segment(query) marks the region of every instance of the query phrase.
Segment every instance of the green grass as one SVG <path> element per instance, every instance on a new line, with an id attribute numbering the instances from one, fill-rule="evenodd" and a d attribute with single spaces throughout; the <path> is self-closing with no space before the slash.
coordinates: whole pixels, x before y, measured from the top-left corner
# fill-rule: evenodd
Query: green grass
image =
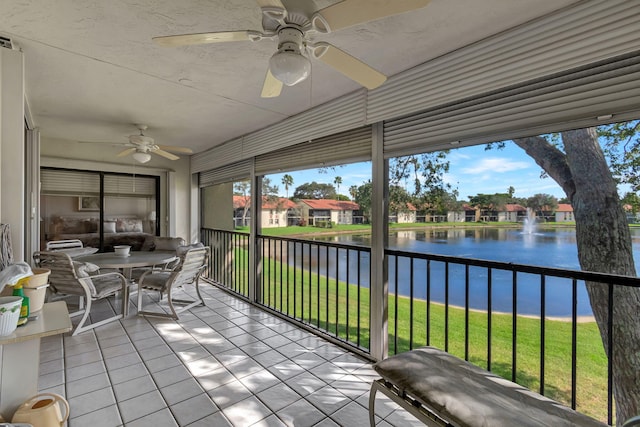
<path id="1" fill-rule="evenodd" d="M 369 348 L 369 289 L 327 277 L 322 268 L 319 275 L 315 265 L 309 270 L 295 269 L 274 258 L 263 258 L 262 304 L 365 348 Z M 427 341 L 427 302 L 422 300 L 414 300 L 412 309 L 410 298 L 404 297 L 396 298 L 391 294 L 388 301 L 389 313 L 389 355 L 428 344 L 440 348 L 445 349 L 445 306 L 434 303 L 429 304 L 429 341 Z M 577 410 L 604 421 L 606 416 L 607 361 L 595 321 L 577 324 Z M 571 394 L 572 326 L 570 322 L 555 320 L 545 320 L 545 395 L 570 406 Z M 517 316 L 516 362 L 516 382 L 535 391 L 539 391 L 541 324 L 540 319 Z M 491 371 L 510 380 L 512 369 L 512 315 L 494 313 L 491 317 Z M 486 369 L 488 349 L 488 316 L 486 312 L 469 311 L 468 332 L 468 355 L 471 362 Z M 448 351 L 462 359 L 465 355 L 465 310 L 458 308 L 448 307 Z M 247 275 L 239 260 L 248 259 L 246 250 L 235 249 L 235 278 L 243 278 Z M 246 289 L 248 285 L 241 280 L 239 290 Z M 411 325 L 413 329 L 413 336 L 410 342 Z M 396 307 L 397 311 L 397 339 L 396 334 Z"/>

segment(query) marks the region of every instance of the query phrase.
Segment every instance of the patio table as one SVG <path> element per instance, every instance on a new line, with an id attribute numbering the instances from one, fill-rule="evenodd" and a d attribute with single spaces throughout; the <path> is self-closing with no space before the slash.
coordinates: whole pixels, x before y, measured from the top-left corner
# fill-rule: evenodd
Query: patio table
<path id="1" fill-rule="evenodd" d="M 131 278 L 131 268 L 149 267 L 168 263 L 176 259 L 176 255 L 175 251 L 134 251 L 129 253 L 129 256 L 123 256 L 117 255 L 113 252 L 98 253 L 90 255 L 74 258 L 78 261 L 91 263 L 96 265 L 101 268 L 113 268 L 123 270 L 123 274 L 127 279 Z"/>

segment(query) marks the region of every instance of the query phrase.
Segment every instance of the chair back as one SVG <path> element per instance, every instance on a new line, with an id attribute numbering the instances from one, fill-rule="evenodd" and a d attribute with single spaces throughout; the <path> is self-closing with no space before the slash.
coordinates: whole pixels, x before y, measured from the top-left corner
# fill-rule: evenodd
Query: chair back
<path id="1" fill-rule="evenodd" d="M 83 248 L 83 242 L 77 239 L 71 239 L 69 240 L 64 240 L 50 241 L 46 243 L 46 250 L 51 251 L 64 249 Z"/>
<path id="2" fill-rule="evenodd" d="M 50 286 L 54 292 L 76 295 L 86 295 L 81 282 L 88 286 L 92 295 L 96 295 L 96 291 L 92 281 L 85 272 L 86 277 L 80 277 L 76 271 L 74 264 L 71 258 L 67 253 L 58 251 L 40 251 L 33 254 L 34 261 L 39 267 L 50 269 L 49 282 Z"/>
<path id="3" fill-rule="evenodd" d="M 185 240 L 180 237 L 170 237 L 152 236 L 148 236 L 145 240 L 143 245 L 141 249 L 143 251 L 174 251 L 180 246 L 185 245 Z"/>
<path id="4" fill-rule="evenodd" d="M 209 247 L 195 247 L 186 251 L 182 257 L 179 265 L 172 274 L 173 286 L 179 286 L 192 283 L 196 281 L 206 266 L 210 249 Z"/>

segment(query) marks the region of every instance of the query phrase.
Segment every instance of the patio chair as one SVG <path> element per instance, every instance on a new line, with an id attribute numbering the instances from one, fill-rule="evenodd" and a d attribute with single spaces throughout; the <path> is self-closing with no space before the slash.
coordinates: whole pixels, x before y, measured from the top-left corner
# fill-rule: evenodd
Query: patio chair
<path id="1" fill-rule="evenodd" d="M 99 273 L 93 264 L 74 262 L 67 253 L 56 251 L 43 251 L 34 253 L 33 257 L 36 265 L 52 270 L 49 277 L 49 288 L 53 293 L 80 296 L 79 310 L 70 314 L 70 318 L 82 314 L 84 315 L 73 331 L 74 336 L 80 333 L 122 318 L 127 315 L 128 301 L 128 290 L 127 281 L 123 275 L 117 272 Z M 122 292 L 122 298 L 121 313 L 103 320 L 86 325 L 85 324 L 91 312 L 92 302 L 112 296 L 118 292 Z M 89 274 L 95 271 L 96 274 Z"/>
<path id="2" fill-rule="evenodd" d="M 69 254 L 72 258 L 87 255 L 92 254 L 98 251 L 98 248 L 94 248 L 89 246 L 85 247 L 84 246 L 82 241 L 78 239 L 71 239 L 67 240 L 60 240 L 50 241 L 46 243 L 46 251 L 60 251 Z"/>
<path id="3" fill-rule="evenodd" d="M 141 251 L 151 251 L 174 252 L 180 247 L 186 244 L 184 239 L 180 237 L 171 237 L 149 236 L 145 241 Z M 167 270 L 176 268 L 179 262 L 179 258 L 163 265 L 155 265 L 151 267 L 137 268 L 132 269 L 131 278 L 133 282 L 138 282 L 143 273 L 152 269 Z M 162 298 L 162 294 L 160 294 L 160 298 Z"/>
<path id="4" fill-rule="evenodd" d="M 198 305 L 206 305 L 199 290 L 199 280 L 200 276 L 206 267 L 210 249 L 209 247 L 183 247 L 187 249 L 182 252 L 178 251 L 180 261 L 178 266 L 172 269 L 153 269 L 143 273 L 138 282 L 138 314 L 162 317 L 168 317 L 178 321 L 178 314 Z M 166 293 L 168 305 L 170 313 L 162 313 L 155 311 L 147 311 L 143 309 L 143 296 L 144 290 L 149 290 L 160 292 L 160 302 L 163 293 Z M 174 299 L 172 292 L 181 286 L 184 290 L 184 286 L 194 285 L 197 295 L 197 299 L 192 300 Z M 178 303 L 182 305 L 177 311 L 173 304 Z"/>

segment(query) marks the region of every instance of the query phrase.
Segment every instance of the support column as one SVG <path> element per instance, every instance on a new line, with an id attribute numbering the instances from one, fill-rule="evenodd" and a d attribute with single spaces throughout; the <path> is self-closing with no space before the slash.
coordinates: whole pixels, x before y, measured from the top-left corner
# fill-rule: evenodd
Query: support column
<path id="1" fill-rule="evenodd" d="M 386 358 L 388 354 L 388 264 L 384 252 L 388 244 L 388 160 L 384 160 L 383 149 L 383 123 L 381 122 L 373 125 L 372 146 L 372 182 L 371 215 L 372 228 L 371 241 L 371 285 L 370 344 L 371 355 L 378 360 Z"/>
<path id="2" fill-rule="evenodd" d="M 252 165 L 251 178 L 251 212 L 250 243 L 249 263 L 251 271 L 249 277 L 249 297 L 251 301 L 259 301 L 261 296 L 262 270 L 262 255 L 261 246 L 257 238 L 261 231 L 262 181 L 262 176 L 255 176 L 255 167 Z"/>
<path id="3" fill-rule="evenodd" d="M 40 133 L 38 128 L 26 131 L 26 184 L 26 198 L 27 204 L 26 209 L 28 213 L 28 223 L 25 230 L 25 252 L 26 262 L 30 262 L 31 254 L 41 249 L 40 244 L 44 236 L 41 236 L 41 223 L 39 194 L 40 172 Z"/>
<path id="4" fill-rule="evenodd" d="M 14 261 L 21 261 L 25 259 L 25 246 L 24 242 L 25 230 L 25 173 L 24 136 L 25 132 L 24 87 L 24 59 L 21 51 L 4 48 L 0 48 L 0 222 L 10 225 Z"/>

